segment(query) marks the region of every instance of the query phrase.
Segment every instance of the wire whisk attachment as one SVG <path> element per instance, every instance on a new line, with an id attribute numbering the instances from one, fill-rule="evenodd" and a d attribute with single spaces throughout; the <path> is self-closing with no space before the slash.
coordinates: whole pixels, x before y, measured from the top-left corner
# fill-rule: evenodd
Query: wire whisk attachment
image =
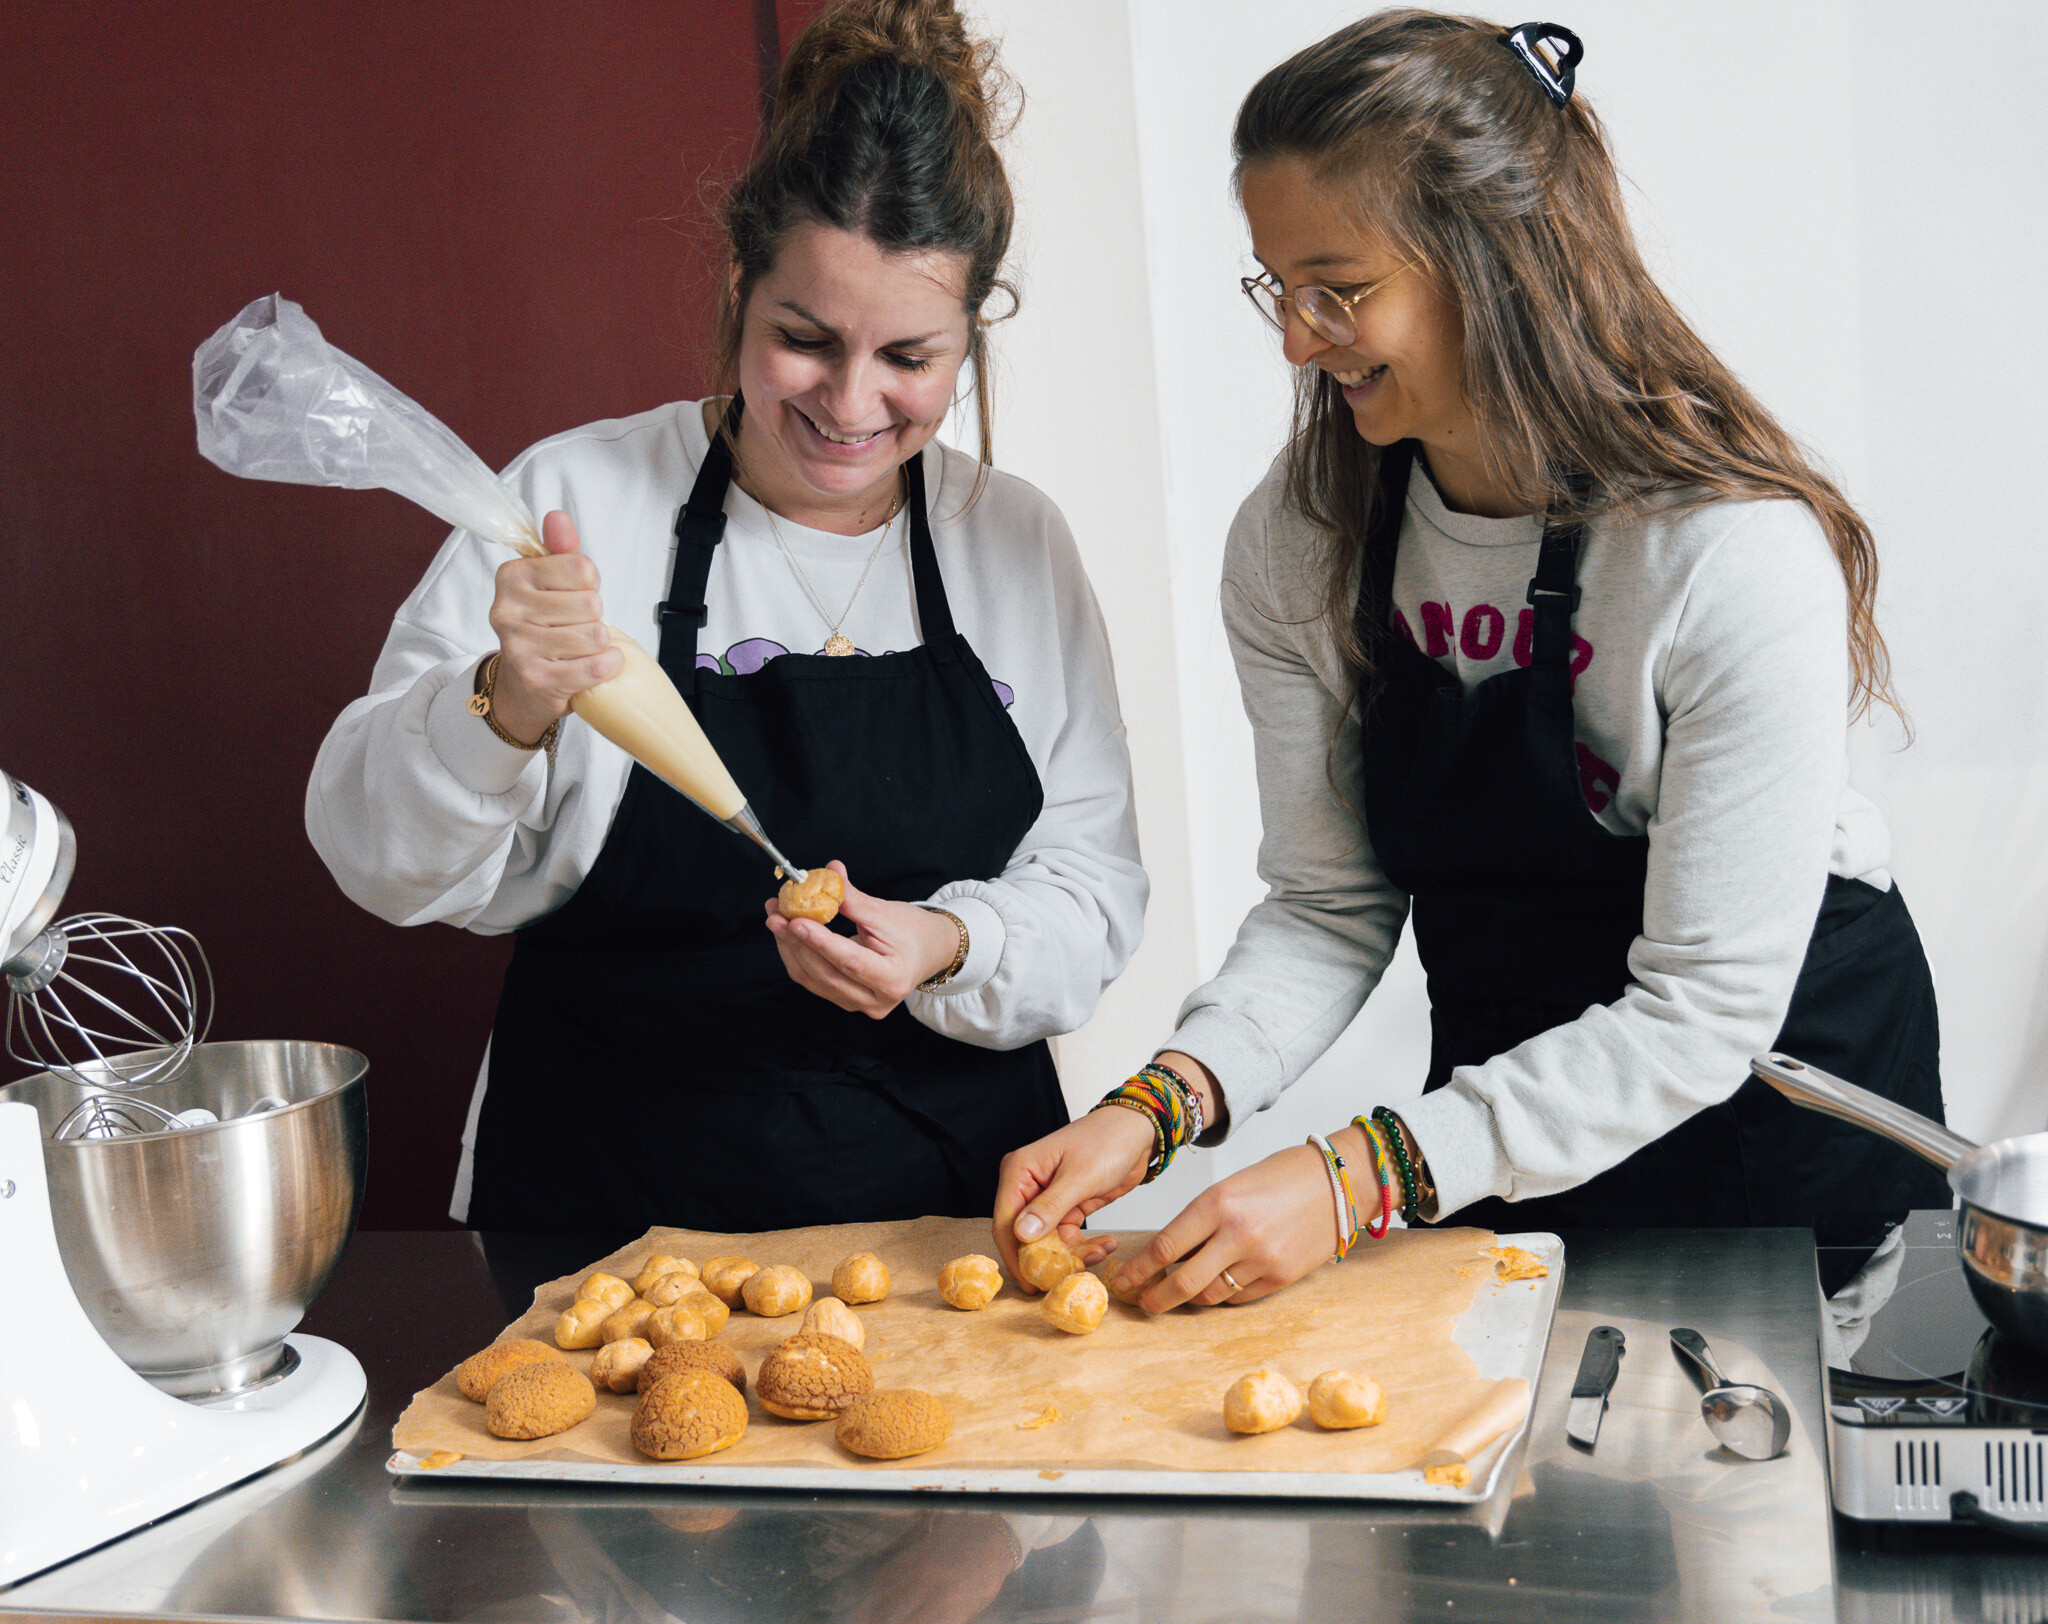
<path id="1" fill-rule="evenodd" d="M 158 927 L 108 913 L 85 913 L 53 923 L 4 965 L 10 991 L 5 1048 L 11 1058 L 96 1090 L 137 1088 L 168 1079 L 182 1067 L 196 1042 L 204 1041 L 213 1014 L 213 984 L 209 964 L 195 936 L 179 927 Z M 101 1125 L 105 1132 L 154 1132 L 157 1126 L 115 1125 L 111 1118 Z M 143 1118 L 167 1114 L 147 1106 Z"/>

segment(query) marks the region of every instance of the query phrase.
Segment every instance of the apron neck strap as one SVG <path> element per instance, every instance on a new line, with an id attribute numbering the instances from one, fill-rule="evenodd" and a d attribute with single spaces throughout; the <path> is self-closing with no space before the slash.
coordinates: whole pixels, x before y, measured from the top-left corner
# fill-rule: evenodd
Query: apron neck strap
<path id="1" fill-rule="evenodd" d="M 736 440 L 744 410 L 743 398 L 735 392 L 727 408 L 720 429 L 711 435 L 703 463 L 685 505 L 679 510 L 674 528 L 676 548 L 668 598 L 657 610 L 661 631 L 658 659 L 673 677 L 677 671 L 694 673 L 697 637 L 707 620 L 706 588 L 713 556 L 722 539 L 727 521 L 723 506 L 732 473 L 732 443 Z"/>
<path id="2" fill-rule="evenodd" d="M 921 638 L 928 647 L 953 636 L 955 629 L 947 596 L 937 562 L 929 520 L 923 467 L 924 457 L 922 449 L 902 464 L 905 503 L 910 529 L 910 549 L 915 597 Z"/>
<path id="3" fill-rule="evenodd" d="M 1554 508 L 1546 518 L 1536 570 L 1524 597 L 1534 610 L 1531 662 L 1534 667 L 1566 669 L 1569 664 L 1572 618 L 1580 603 L 1582 594 L 1576 580 L 1578 556 L 1585 530 L 1582 520 L 1561 518 Z M 1580 503 L 1590 490 L 1590 480 L 1584 474 L 1569 474 L 1565 482 Z"/>

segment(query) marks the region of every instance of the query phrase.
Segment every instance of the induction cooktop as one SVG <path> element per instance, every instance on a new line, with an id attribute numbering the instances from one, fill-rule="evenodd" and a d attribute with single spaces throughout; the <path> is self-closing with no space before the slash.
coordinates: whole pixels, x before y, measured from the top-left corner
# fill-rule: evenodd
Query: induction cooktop
<path id="1" fill-rule="evenodd" d="M 1842 1515 L 1864 1521 L 2048 1524 L 2048 1361 L 2021 1348 L 1992 1328 L 1970 1295 L 1957 1257 L 1954 1211 L 1916 1211 L 1906 1220 L 1896 1277 L 1870 1315 L 1868 1335 L 1849 1358 L 1849 1368 L 1826 1370 L 1833 1502 Z"/>

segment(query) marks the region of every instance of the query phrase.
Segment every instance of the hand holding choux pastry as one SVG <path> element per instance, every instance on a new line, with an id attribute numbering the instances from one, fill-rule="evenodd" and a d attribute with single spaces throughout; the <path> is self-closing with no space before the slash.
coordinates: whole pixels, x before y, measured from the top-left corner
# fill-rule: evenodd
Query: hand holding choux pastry
<path id="1" fill-rule="evenodd" d="M 1055 1229 L 1019 1248 L 1017 1275 L 1025 1284 L 1042 1291 L 1048 1291 L 1082 1268 L 1081 1259 Z"/>

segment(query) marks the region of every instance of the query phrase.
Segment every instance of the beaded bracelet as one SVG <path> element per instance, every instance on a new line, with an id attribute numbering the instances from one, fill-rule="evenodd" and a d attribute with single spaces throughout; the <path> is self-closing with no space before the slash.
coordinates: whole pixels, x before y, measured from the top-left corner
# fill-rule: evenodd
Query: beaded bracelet
<path id="1" fill-rule="evenodd" d="M 1198 1142 L 1206 1128 L 1200 1093 L 1189 1080 L 1176 1070 L 1155 1059 L 1140 1068 L 1140 1075 L 1151 1075 L 1169 1081 L 1181 1094 L 1192 1125 L 1187 1137 L 1188 1144 Z"/>
<path id="2" fill-rule="evenodd" d="M 1113 1092 L 1091 1109 L 1115 1106 L 1126 1108 L 1146 1117 L 1154 1132 L 1154 1147 L 1143 1182 L 1148 1183 L 1155 1179 L 1171 1159 L 1171 1151 L 1167 1144 L 1165 1126 L 1150 1106 L 1139 1099 Z"/>
<path id="3" fill-rule="evenodd" d="M 1387 1145 L 1393 1157 L 1400 1176 L 1403 1194 L 1401 1205 L 1403 1213 L 1413 1218 L 1416 1196 L 1416 1184 L 1414 1171 L 1397 1115 L 1387 1106 L 1374 1107 L 1371 1115 L 1373 1120 L 1382 1127 Z"/>
<path id="4" fill-rule="evenodd" d="M 1390 1225 L 1393 1208 L 1391 1185 L 1392 1165 L 1379 1129 L 1367 1115 L 1358 1115 L 1352 1122 L 1365 1134 L 1372 1152 L 1375 1172 L 1380 1192 L 1380 1214 L 1367 1225 L 1367 1233 L 1374 1239 L 1384 1238 Z"/>
<path id="5" fill-rule="evenodd" d="M 1330 1181 L 1335 1208 L 1338 1237 L 1335 1256 L 1340 1261 L 1347 1256 L 1357 1237 L 1356 1206 L 1352 1198 L 1344 1159 L 1324 1137 L 1310 1134 L 1305 1142 L 1321 1151 Z"/>
<path id="6" fill-rule="evenodd" d="M 1155 1149 L 1143 1182 L 1151 1182 L 1165 1170 L 1177 1150 L 1189 1141 L 1187 1106 L 1180 1090 L 1160 1077 L 1141 1071 L 1103 1097 L 1096 1109 L 1111 1104 L 1144 1112 L 1152 1119 L 1155 1131 Z"/>

